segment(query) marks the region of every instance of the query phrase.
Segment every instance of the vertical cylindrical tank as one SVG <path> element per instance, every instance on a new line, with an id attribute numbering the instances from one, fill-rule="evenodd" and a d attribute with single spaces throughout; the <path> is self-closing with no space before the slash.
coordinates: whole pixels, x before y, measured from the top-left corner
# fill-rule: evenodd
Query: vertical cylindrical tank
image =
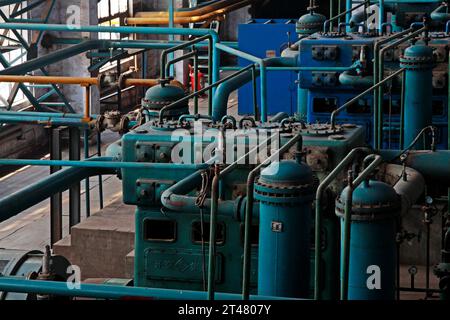
<path id="1" fill-rule="evenodd" d="M 412 45 L 406 49 L 404 54 L 400 60 L 400 66 L 406 69 L 405 97 L 404 124 L 404 142 L 405 146 L 410 145 L 422 129 L 432 124 L 432 96 L 433 92 L 432 77 L 432 71 L 434 63 L 433 49 L 424 45 Z"/>
<path id="2" fill-rule="evenodd" d="M 300 17 L 296 24 L 296 31 L 299 37 L 306 37 L 313 34 L 321 31 L 326 20 L 325 16 L 314 12 L 312 7 L 310 13 L 304 15 Z M 308 93 L 309 93 L 308 89 L 301 88 L 300 83 L 300 73 L 298 79 L 298 89 L 297 116 L 299 120 L 306 121 L 307 119 Z"/>
<path id="3" fill-rule="evenodd" d="M 353 191 L 350 235 L 348 291 L 348 300 L 394 300 L 396 283 L 396 246 L 397 218 L 400 214 L 401 208 L 401 201 L 392 186 L 382 182 L 370 180 L 365 182 Z M 336 201 L 336 213 L 341 219 L 341 254 L 344 250 L 344 213 L 349 190 L 348 186 Z M 345 262 L 341 255 L 341 270 Z M 343 276 L 341 271 L 341 281 Z"/>
<path id="4" fill-rule="evenodd" d="M 280 161 L 272 164 L 263 171 L 255 186 L 255 199 L 260 202 L 259 251 L 258 274 L 258 294 L 275 296 L 304 298 L 308 296 L 310 279 L 310 246 L 311 212 L 314 190 L 314 177 L 310 168 L 305 164 L 295 161 Z"/>

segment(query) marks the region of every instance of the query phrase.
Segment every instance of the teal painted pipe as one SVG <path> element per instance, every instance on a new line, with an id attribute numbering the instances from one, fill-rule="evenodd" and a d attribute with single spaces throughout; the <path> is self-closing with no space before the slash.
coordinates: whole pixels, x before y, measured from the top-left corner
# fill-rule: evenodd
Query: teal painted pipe
<path id="1" fill-rule="evenodd" d="M 421 45 L 413 45 L 405 50 L 405 54 L 400 60 L 400 66 L 406 69 L 405 74 L 406 83 L 405 84 L 404 129 L 404 144 L 409 145 L 414 141 L 416 137 L 423 128 L 432 125 L 432 99 L 429 98 L 433 96 L 432 70 L 434 65 L 433 59 L 433 49 L 427 46 Z"/>
<path id="2" fill-rule="evenodd" d="M 256 75 L 259 75 L 261 79 L 261 118 L 262 122 L 268 122 L 268 113 L 266 97 L 267 97 L 267 83 L 262 78 L 268 68 L 278 67 L 283 68 L 297 68 L 297 60 L 291 57 L 285 58 L 276 58 L 260 59 L 243 52 L 222 45 L 218 45 L 219 48 L 224 51 L 238 56 L 244 59 L 257 63 L 260 67 L 256 69 Z M 247 70 L 241 74 L 221 84 L 216 90 L 213 101 L 213 119 L 216 121 L 220 121 L 227 114 L 228 102 L 231 93 L 253 80 L 253 70 Z"/>
<path id="3" fill-rule="evenodd" d="M 28 72 L 36 70 L 54 63 L 91 50 L 98 49 L 108 49 L 112 46 L 110 41 L 94 40 L 89 40 L 73 46 L 66 48 L 50 53 L 38 58 L 32 59 L 18 65 L 10 67 L 0 71 L 0 75 L 20 75 L 25 74 Z"/>
<path id="4" fill-rule="evenodd" d="M 322 245 L 321 247 L 322 239 L 323 211 L 324 205 L 324 195 L 327 189 L 343 170 L 348 167 L 358 154 L 368 154 L 371 150 L 367 148 L 357 148 L 352 150 L 324 180 L 320 184 L 316 192 L 315 215 L 315 269 L 314 292 L 314 296 L 315 300 L 320 300 L 324 299 L 321 287 L 323 279 L 322 274 Z M 330 274 L 325 276 L 330 278 Z M 327 297 L 332 299 L 334 297 Z"/>
<path id="5" fill-rule="evenodd" d="M 197 204 L 197 197 L 187 195 L 195 189 L 201 186 L 202 179 L 201 175 L 204 170 L 196 172 L 182 180 L 166 190 L 162 195 L 161 198 L 162 205 L 168 209 L 176 212 L 185 213 L 199 213 L 200 208 Z M 218 215 L 232 217 L 239 221 L 243 220 L 245 213 L 245 206 L 246 198 L 238 198 L 235 200 L 219 200 Z M 212 206 L 212 199 L 206 199 L 202 208 L 206 211 L 210 211 Z M 259 206 L 255 206 L 254 213 L 255 217 L 259 217 Z"/>
<path id="6" fill-rule="evenodd" d="M 54 160 L 43 160 L 21 159 L 0 159 L 0 165 L 11 166 L 55 166 L 81 168 L 116 169 L 144 169 L 167 170 L 198 170 L 207 168 L 209 164 L 186 164 L 160 163 L 123 162 L 118 161 L 114 161 L 114 158 L 108 157 L 102 157 L 98 158 L 92 158 L 87 161 Z"/>
<path id="7" fill-rule="evenodd" d="M 373 86 L 373 76 L 370 75 L 366 76 L 362 76 L 358 75 L 353 72 L 349 71 L 346 71 L 339 76 L 339 81 L 342 85 L 346 86 L 359 87 L 369 87 Z"/>
<path id="8" fill-rule="evenodd" d="M 435 22 L 446 23 L 449 19 L 450 21 L 450 14 L 448 11 L 448 6 L 443 4 L 434 10 L 430 15 L 431 20 Z"/>
<path id="9" fill-rule="evenodd" d="M 69 25 L 45 24 L 1 23 L 0 29 L 15 30 L 47 31 L 60 32 L 76 32 L 105 33 L 136 34 L 151 34 L 170 35 L 201 36 L 209 34 L 212 38 L 214 44 L 221 42 L 220 41 L 219 36 L 216 31 L 209 29 L 192 29 L 174 28 L 152 27 L 137 27 L 123 26 L 117 27 L 95 26 L 77 26 Z M 213 83 L 217 82 L 220 78 L 219 68 L 220 64 L 219 50 L 213 45 L 213 64 L 212 81 Z"/>
<path id="10" fill-rule="evenodd" d="M 223 117 L 227 115 L 228 104 L 229 98 L 232 92 L 238 89 L 251 81 L 252 81 L 252 70 L 248 70 L 243 73 L 237 76 L 230 80 L 225 82 L 218 86 L 213 98 L 213 119 L 216 121 L 220 121 Z"/>
<path id="11" fill-rule="evenodd" d="M 79 182 L 89 177 L 100 175 L 114 174 L 114 171 L 109 169 L 89 168 L 70 168 L 52 175 L 44 179 L 0 200 L 0 223 L 22 212 L 47 199 L 51 196 L 66 190 L 75 183 Z M 101 161 L 110 161 L 112 158 L 102 158 Z"/>
<path id="12" fill-rule="evenodd" d="M 148 288 L 128 287 L 112 285 L 85 284 L 81 283 L 79 289 L 69 289 L 67 283 L 63 282 L 32 280 L 25 280 L 21 278 L 7 277 L 0 275 L 0 291 L 7 292 L 28 293 L 74 297 L 81 297 L 99 299 L 116 299 L 147 298 L 153 300 L 207 300 L 207 292 Z M 240 295 L 236 294 L 220 293 L 216 293 L 216 300 L 240 300 Z M 295 299 L 261 296 L 251 296 L 250 300 L 295 300 Z"/>
<path id="13" fill-rule="evenodd" d="M 6 112 L 0 112 L 0 120 L 2 116 L 26 116 L 24 117 L 31 116 L 31 117 L 38 116 L 46 117 L 63 118 L 67 118 L 80 119 L 84 117 L 84 114 L 62 113 L 40 112 L 31 112 L 23 111 L 17 112 L 10 111 Z M 99 115 L 91 115 L 92 119 L 97 119 Z"/>
<path id="14" fill-rule="evenodd" d="M 80 118 L 65 117 L 45 116 L 40 116 L 40 112 L 36 112 L 35 115 L 21 115 L 20 111 L 16 116 L 14 112 L 12 115 L 8 115 L 4 114 L 0 116 L 0 123 L 9 124 L 27 123 L 32 124 L 39 124 L 59 126 L 81 127 L 83 128 L 87 127 L 92 126 L 92 122 L 89 123 Z"/>

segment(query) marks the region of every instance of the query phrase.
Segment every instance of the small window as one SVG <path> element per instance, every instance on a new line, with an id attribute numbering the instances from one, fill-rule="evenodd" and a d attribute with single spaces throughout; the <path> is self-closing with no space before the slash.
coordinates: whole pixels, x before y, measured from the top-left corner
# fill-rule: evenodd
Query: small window
<path id="1" fill-rule="evenodd" d="M 314 98 L 313 103 L 313 112 L 318 113 L 330 113 L 337 109 L 337 99 L 335 98 Z"/>
<path id="2" fill-rule="evenodd" d="M 250 241 L 251 245 L 255 247 L 259 246 L 259 225 L 252 225 L 250 232 Z M 244 245 L 245 233 L 245 231 L 244 224 L 241 224 L 240 231 L 241 242 L 242 246 Z"/>
<path id="3" fill-rule="evenodd" d="M 148 241 L 171 242 L 175 242 L 176 240 L 177 229 L 177 225 L 175 221 L 167 220 L 154 220 L 148 219 L 144 221 L 144 240 Z"/>
<path id="4" fill-rule="evenodd" d="M 196 244 L 201 244 L 202 242 L 202 225 L 200 221 L 196 221 L 192 223 L 192 242 Z M 225 242 L 225 228 L 224 224 L 221 223 L 217 223 L 216 236 L 216 244 L 219 245 L 223 245 Z M 203 225 L 203 240 L 205 244 L 209 243 L 210 231 L 210 223 L 208 222 L 204 222 Z"/>

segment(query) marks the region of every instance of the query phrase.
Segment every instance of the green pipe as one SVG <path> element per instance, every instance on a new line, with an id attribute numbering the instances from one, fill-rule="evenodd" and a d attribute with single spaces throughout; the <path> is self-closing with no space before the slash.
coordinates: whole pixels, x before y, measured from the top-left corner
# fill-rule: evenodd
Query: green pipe
<path id="1" fill-rule="evenodd" d="M 339 72 L 343 72 L 348 70 L 353 66 L 347 67 L 300 67 L 296 66 L 286 67 L 271 67 L 270 66 L 266 67 L 267 72 L 268 71 L 307 71 L 330 72 L 334 71 Z M 220 67 L 220 70 L 225 71 L 237 71 L 242 70 L 242 68 L 237 66 L 233 66 L 235 67 Z M 257 70 L 261 69 L 257 67 Z M 274 58 L 270 58 L 268 59 L 272 59 Z"/>
<path id="2" fill-rule="evenodd" d="M 85 181 L 85 201 L 86 217 L 90 217 L 90 177 L 86 177 L 88 178 Z M 88 129 L 87 129 L 85 130 L 84 131 L 84 137 L 83 141 L 84 147 L 84 156 L 86 162 L 90 157 L 89 152 L 89 133 L 90 133 Z"/>
<path id="3" fill-rule="evenodd" d="M 147 298 L 153 300 L 207 300 L 207 292 L 175 290 L 152 288 L 126 287 L 122 286 L 90 284 L 81 283 L 79 288 L 69 289 L 66 282 L 47 281 L 39 280 L 26 280 L 22 278 L 0 276 L 0 291 L 5 292 L 30 293 L 71 297 L 81 297 L 99 299 L 109 299 L 126 300 L 132 298 Z M 239 300 L 240 296 L 237 294 L 221 293 L 217 293 L 215 297 L 219 300 Z M 287 298 L 259 296 L 251 296 L 250 299 L 262 301 L 267 300 L 285 300 Z M 295 300 L 288 298 L 286 300 Z"/>
<path id="4" fill-rule="evenodd" d="M 196 56 L 196 52 L 192 51 L 189 52 L 183 55 L 173 59 L 167 62 L 166 63 L 165 65 L 161 65 L 161 79 L 168 79 L 170 75 L 170 71 L 172 66 L 177 63 L 188 59 L 193 58 Z"/>
<path id="5" fill-rule="evenodd" d="M 331 120 L 330 120 L 332 128 L 335 128 L 336 122 L 336 117 L 339 113 L 347 108 L 351 105 L 356 102 L 361 98 L 368 94 L 377 88 L 381 87 L 384 84 L 397 76 L 405 71 L 405 69 L 400 69 L 388 77 L 385 78 L 381 81 L 377 83 L 352 99 L 331 113 Z"/>
<path id="6" fill-rule="evenodd" d="M 327 29 L 328 25 L 332 25 L 330 24 L 335 20 L 340 18 L 344 16 L 350 15 L 350 13 L 359 8 L 362 6 L 364 6 L 370 2 L 371 1 L 367 0 L 354 7 L 351 8 L 337 15 L 332 17 L 324 22 L 323 28 L 323 32 L 326 33 L 327 33 Z M 331 6 L 330 7 L 330 16 L 332 15 Z M 349 21 L 346 21 L 346 23 L 349 23 Z M 330 30 L 331 32 L 331 27 Z"/>
<path id="7" fill-rule="evenodd" d="M 251 234 L 252 217 L 254 201 L 254 183 L 262 168 L 263 168 L 275 161 L 280 161 L 282 155 L 286 152 L 295 144 L 297 144 L 297 150 L 302 150 L 303 140 L 301 133 L 298 133 L 276 152 L 250 172 L 247 181 L 247 199 L 246 212 L 244 226 L 244 251 L 243 272 L 242 295 L 243 300 L 249 300 L 250 284 L 251 252 L 251 242 L 250 238 Z"/>
<path id="8" fill-rule="evenodd" d="M 49 176 L 31 185 L 0 200 L 0 223 L 30 208 L 55 194 L 66 191 L 68 189 L 75 183 L 77 183 L 92 176 L 114 174 L 114 170 L 103 168 L 69 168 Z M 107 157 L 99 159 L 106 163 L 112 161 L 112 159 Z"/>
<path id="9" fill-rule="evenodd" d="M 345 202 L 344 231 L 344 244 L 342 256 L 343 261 L 342 266 L 342 271 L 341 278 L 342 276 L 341 287 L 341 300 L 348 300 L 348 290 L 350 251 L 351 229 L 351 219 L 353 204 L 353 193 L 356 188 L 364 181 L 369 178 L 370 174 L 383 162 L 382 156 L 371 154 L 363 161 L 367 163 L 369 158 L 373 160 L 369 166 L 354 180 L 352 174 L 349 174 L 349 188 L 346 189 Z"/>
<path id="10" fill-rule="evenodd" d="M 37 31 L 70 32 L 109 33 L 132 34 L 148 34 L 171 35 L 198 36 L 210 35 L 213 40 L 213 62 L 212 83 L 217 82 L 220 78 L 219 68 L 220 60 L 218 50 L 215 45 L 220 41 L 219 36 L 216 31 L 209 29 L 191 29 L 175 28 L 153 27 L 148 27 L 122 26 L 118 27 L 96 26 L 78 26 L 51 24 L 34 24 L 28 23 L 22 24 L 8 23 L 0 24 L 0 29 L 9 30 L 26 30 Z"/>
<path id="11" fill-rule="evenodd" d="M 0 165 L 11 166 L 48 166 L 82 168 L 114 169 L 116 170 L 123 169 L 140 169 L 171 170 L 197 170 L 206 168 L 209 164 L 186 164 L 158 163 L 123 162 L 116 161 L 111 157 L 104 158 L 92 158 L 87 161 L 54 160 L 36 160 L 14 159 L 0 159 Z"/>
<path id="12" fill-rule="evenodd" d="M 175 107 L 184 102 L 188 101 L 192 98 L 208 91 L 212 88 L 218 87 L 219 85 L 239 76 L 253 67 L 250 65 L 245 68 L 231 75 L 212 84 L 198 91 L 186 96 L 178 101 L 173 102 L 173 103 L 162 108 L 159 113 L 159 122 L 163 122 L 164 117 L 165 113 Z M 223 116 L 217 116 L 216 108 L 214 105 L 213 116 L 214 121 L 220 121 Z"/>
<path id="13" fill-rule="evenodd" d="M 323 200 L 323 196 L 326 190 L 344 169 L 346 169 L 358 154 L 370 153 L 370 149 L 366 148 L 356 148 L 351 151 L 326 178 L 322 181 L 317 190 L 315 204 L 315 270 L 314 293 L 314 300 L 322 300 L 320 288 L 322 283 L 321 272 L 322 251 L 321 240 L 322 218 Z"/>
<path id="14" fill-rule="evenodd" d="M 350 71 L 346 71 L 339 76 L 339 80 L 340 84 L 345 86 L 360 87 L 369 87 L 373 86 L 373 76 L 370 75 L 366 76 L 361 76 L 356 74 L 356 73 Z"/>
<path id="15" fill-rule="evenodd" d="M 152 40 L 121 40 L 119 41 L 114 41 L 115 47 L 133 48 L 127 46 L 135 46 L 136 44 L 142 46 L 151 46 L 149 45 L 161 46 L 160 49 L 165 49 L 170 48 L 186 42 L 182 41 Z M 72 38 L 56 37 L 52 37 L 50 40 L 52 45 L 73 45 L 81 43 L 87 41 L 83 38 Z M 236 48 L 240 47 L 239 46 L 238 42 L 226 41 L 222 41 L 220 42 L 230 47 Z M 200 49 L 208 48 L 209 44 L 208 42 L 201 42 L 193 46 Z M 148 48 L 151 49 L 151 47 Z"/>
<path id="16" fill-rule="evenodd" d="M 401 151 L 404 147 L 404 126 L 405 112 L 404 114 L 405 106 L 405 95 L 406 89 L 405 91 L 406 81 L 406 73 L 403 73 L 402 78 L 401 96 L 401 100 L 400 121 L 400 131 L 399 137 L 400 141 L 399 142 L 400 149 Z"/>
<path id="17" fill-rule="evenodd" d="M 207 288 L 208 296 L 208 300 L 214 300 L 215 296 L 215 287 L 216 249 L 216 234 L 217 220 L 218 206 L 219 190 L 220 170 L 219 165 L 216 165 L 214 171 L 214 177 L 212 182 L 211 191 L 211 200 L 210 223 L 209 253 L 208 260 L 208 284 Z"/>
<path id="18" fill-rule="evenodd" d="M 189 196 L 188 194 L 198 187 L 200 187 L 202 182 L 201 175 L 204 170 L 196 172 L 180 181 L 162 193 L 161 199 L 162 205 L 166 208 L 172 211 L 182 213 L 190 213 L 195 214 L 199 213 L 200 209 L 198 205 L 196 196 Z M 238 221 L 243 221 L 245 214 L 243 210 L 246 199 L 244 198 L 238 198 L 235 200 L 220 200 L 217 212 L 218 216 L 230 217 Z M 206 199 L 201 208 L 207 211 L 212 209 L 212 198 L 210 199 Z M 258 217 L 259 213 L 259 206 L 254 209 L 253 214 Z"/>
<path id="19" fill-rule="evenodd" d="M 189 48 L 190 47 L 196 44 L 204 41 L 207 40 L 211 43 L 212 39 L 210 35 L 207 35 L 200 37 L 190 41 L 182 43 L 174 47 L 164 50 L 161 54 L 160 62 L 161 64 L 161 79 L 165 79 L 168 75 L 167 73 L 164 73 L 164 66 L 168 65 L 167 64 L 167 58 L 169 54 L 178 51 Z"/>
<path id="20" fill-rule="evenodd" d="M 24 123 L 44 125 L 61 126 L 79 127 L 88 128 L 93 125 L 92 121 L 88 122 L 81 118 L 75 118 L 48 116 L 41 116 L 39 112 L 36 112 L 36 115 L 31 116 L 27 115 L 20 115 L 20 111 L 18 116 L 14 112 L 12 115 L 8 115 L 4 114 L 0 116 L 0 123 L 9 124 L 17 124 Z"/>
<path id="21" fill-rule="evenodd" d="M 260 74 L 261 108 L 261 120 L 263 123 L 267 122 L 268 107 L 267 104 L 267 80 L 266 82 L 267 72 L 265 62 L 264 60 L 251 55 L 242 51 L 232 48 L 226 46 L 219 43 L 214 46 L 219 50 L 231 54 L 254 63 L 258 64 L 260 68 Z"/>
<path id="22" fill-rule="evenodd" d="M 21 111 L 17 112 L 10 111 L 6 112 L 0 112 L 0 120 L 2 116 L 39 116 L 46 117 L 65 118 L 81 119 L 85 116 L 82 114 L 63 113 L 37 112 Z M 92 119 L 97 119 L 99 115 L 91 115 Z"/>
<path id="23" fill-rule="evenodd" d="M 374 79 L 373 83 L 378 83 L 379 79 L 379 75 L 377 71 L 379 63 L 379 51 L 381 46 L 391 41 L 401 37 L 411 32 L 412 28 L 406 30 L 396 34 L 394 34 L 386 38 L 376 42 L 374 48 L 374 62 L 373 73 Z M 378 142 L 378 123 L 379 119 L 378 114 L 378 109 L 379 105 L 378 100 L 378 90 L 375 90 L 373 98 L 374 118 L 374 126 L 373 124 L 374 131 L 373 135 L 374 139 L 373 144 L 375 147 L 379 149 Z"/>
<path id="24" fill-rule="evenodd" d="M 394 48 L 403 43 L 409 40 L 414 38 L 419 35 L 423 32 L 427 30 L 427 27 L 423 27 L 411 33 L 405 37 L 398 40 L 384 47 L 379 51 L 378 58 L 379 65 L 378 66 L 378 79 L 383 79 L 384 73 L 384 53 L 388 50 Z M 383 110 L 384 91 L 383 87 L 379 87 L 378 92 L 378 96 L 377 101 L 378 103 L 376 115 L 378 115 L 378 125 L 377 134 L 378 132 L 376 148 L 381 150 L 382 144 Z M 377 73 L 377 68 L 373 70 Z"/>

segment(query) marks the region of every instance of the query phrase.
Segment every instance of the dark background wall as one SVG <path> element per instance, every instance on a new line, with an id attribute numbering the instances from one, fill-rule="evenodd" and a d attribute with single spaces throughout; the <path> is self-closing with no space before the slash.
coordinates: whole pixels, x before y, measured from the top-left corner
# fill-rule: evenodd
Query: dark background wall
<path id="1" fill-rule="evenodd" d="M 306 9 L 309 5 L 309 0 L 266 0 L 268 1 L 263 1 L 259 4 L 255 5 L 253 9 L 253 13 L 255 18 L 282 18 L 287 19 L 294 18 L 298 18 L 305 13 L 306 13 Z M 316 2 L 320 4 L 320 12 L 325 14 L 329 12 L 329 1 L 321 0 Z"/>

